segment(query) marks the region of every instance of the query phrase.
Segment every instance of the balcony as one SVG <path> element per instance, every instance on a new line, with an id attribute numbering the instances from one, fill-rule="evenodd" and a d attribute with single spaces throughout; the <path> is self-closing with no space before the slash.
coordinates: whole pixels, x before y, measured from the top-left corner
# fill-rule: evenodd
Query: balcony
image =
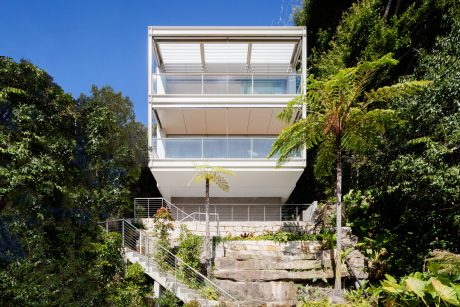
<path id="1" fill-rule="evenodd" d="M 180 74 L 174 73 L 166 73 L 162 74 L 154 74 L 152 80 L 153 95 L 299 95 L 301 86 L 301 75 L 295 74 L 226 74 L 204 73 L 189 74 L 189 73 Z"/>
<path id="2" fill-rule="evenodd" d="M 225 138 L 203 137 L 201 138 L 157 138 L 152 140 L 153 154 L 153 159 L 167 159 L 200 160 L 204 159 L 227 160 L 266 160 L 269 153 L 276 138 Z M 302 159 L 302 152 L 297 152 L 291 157 L 296 160 Z M 276 156 L 269 160 L 276 160 Z"/>

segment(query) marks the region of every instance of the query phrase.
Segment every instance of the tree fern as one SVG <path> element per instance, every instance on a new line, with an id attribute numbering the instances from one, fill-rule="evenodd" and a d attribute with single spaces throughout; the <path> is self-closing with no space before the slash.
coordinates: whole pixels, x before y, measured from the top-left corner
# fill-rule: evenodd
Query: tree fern
<path id="1" fill-rule="evenodd" d="M 373 89 L 369 89 L 371 83 L 380 70 L 398 63 L 390 53 L 374 61 L 362 62 L 354 67 L 342 69 L 335 74 L 324 80 L 317 80 L 314 76 L 310 76 L 307 81 L 307 94 L 291 100 L 278 116 L 281 120 L 290 121 L 303 105 L 307 111 L 307 116 L 282 130 L 269 153 L 269 157 L 277 156 L 279 165 L 289 160 L 295 153 L 304 148 L 310 149 L 318 145 L 314 166 L 315 176 L 319 178 L 330 175 L 336 161 L 337 236 L 337 255 L 340 255 L 341 245 L 341 201 L 342 179 L 342 150 L 353 152 L 368 151 L 377 146 L 386 127 L 398 122 L 396 113 L 389 109 L 376 109 L 367 110 L 376 102 L 386 101 L 403 96 L 412 95 L 431 83 L 427 81 L 409 81 Z M 335 295 L 341 296 L 340 266 L 336 265 L 336 272 Z M 341 261 L 338 256 L 336 264 Z"/>
<path id="2" fill-rule="evenodd" d="M 189 184 L 194 183 L 198 184 L 205 181 L 205 207 L 206 229 L 206 239 L 205 243 L 206 257 L 206 269 L 208 278 L 210 277 L 211 267 L 211 245 L 209 225 L 209 207 L 210 199 L 209 190 L 210 184 L 214 184 L 222 190 L 226 192 L 230 189 L 228 183 L 222 175 L 225 174 L 230 175 L 234 175 L 233 171 L 221 167 L 215 166 L 203 165 L 199 165 L 194 168 L 199 172 L 193 176 L 189 183 Z"/>

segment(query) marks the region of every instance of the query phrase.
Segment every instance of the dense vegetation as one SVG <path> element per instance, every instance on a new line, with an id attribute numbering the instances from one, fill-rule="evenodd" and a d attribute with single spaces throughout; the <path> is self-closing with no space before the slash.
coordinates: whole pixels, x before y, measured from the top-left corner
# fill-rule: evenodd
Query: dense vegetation
<path id="1" fill-rule="evenodd" d="M 119 238 L 101 233 L 96 223 L 101 219 L 128 213 L 132 206 L 132 197 L 147 191 L 139 191 L 139 187 L 154 186 L 150 179 L 140 175 L 146 166 L 146 133 L 143 125 L 135 121 L 131 101 L 109 87 L 93 87 L 90 95 L 74 99 L 60 88 L 47 73 L 26 61 L 17 62 L 5 57 L 0 57 L 0 289 L 0 306 L 27 305 L 49 306 L 54 305 L 94 305 L 111 301 L 116 305 L 125 306 L 130 299 L 135 306 L 143 289 L 134 269 L 125 272 L 122 265 Z"/>
<path id="2" fill-rule="evenodd" d="M 359 237 L 364 252 L 372 259 L 371 276 L 376 283 L 383 278 L 385 273 L 400 276 L 423 270 L 425 261 L 433 250 L 441 249 L 459 254 L 460 248 L 460 74 L 460 2 L 447 0 L 440 1 L 420 0 L 405 1 L 377 0 L 345 1 L 338 4 L 334 1 L 304 0 L 301 7 L 293 13 L 295 24 L 308 26 L 309 32 L 309 72 L 317 80 L 326 81 L 344 69 L 368 61 L 374 61 L 391 52 L 399 64 L 380 72 L 366 87 L 370 89 L 409 80 L 429 80 L 433 83 L 418 93 L 383 101 L 369 107 L 370 111 L 377 109 L 392 110 L 397 116 L 398 122 L 379 134 L 378 146 L 365 151 L 353 151 L 343 146 L 343 184 L 345 220 Z M 315 176 L 313 168 L 310 164 L 291 199 L 295 202 L 319 199 L 334 203 L 334 176 L 327 178 Z M 320 139 L 319 146 L 314 147 L 309 153 L 310 161 L 322 154 Z M 318 17 L 327 15 L 330 9 L 332 18 Z"/>
<path id="3" fill-rule="evenodd" d="M 365 86 L 362 92 L 407 81 L 428 80 L 433 83 L 419 92 L 378 101 L 366 107 L 366 112 L 389 110 L 396 118 L 391 125 L 373 135 L 375 141 L 368 147 L 341 147 L 344 219 L 358 237 L 363 251 L 371 260 L 371 283 L 384 286 L 373 291 L 390 303 L 458 304 L 450 290 L 458 288 L 459 277 L 460 227 L 460 7 L 458 0 L 346 0 L 303 0 L 299 9 L 293 12 L 294 23 L 309 27 L 309 73 L 316 84 L 325 84 L 346 69 L 377 61 L 389 53 L 396 60 L 378 72 Z M 133 196 L 155 196 L 155 184 L 146 165 L 146 129 L 135 120 L 130 100 L 109 87 L 92 87 L 90 94 L 74 98 L 64 92 L 47 73 L 26 61 L 17 62 L 5 57 L 0 57 L 0 306 L 25 305 L 143 305 L 147 286 L 138 266 L 123 267 L 120 255 L 120 238 L 115 234 L 104 234 L 97 225 L 98 221 L 112 217 L 129 215 Z M 320 174 L 310 162 L 290 200 L 296 203 L 315 200 L 334 203 L 335 176 Z M 179 254 L 195 259 L 191 247 L 197 245 L 198 238 L 182 239 Z M 321 160 L 323 138 L 310 145 L 309 161 Z M 290 240 L 285 233 L 274 238 L 280 241 Z M 170 301 L 175 299 L 166 294 L 162 299 Z M 363 95 L 356 101 L 364 101 L 368 98 Z"/>

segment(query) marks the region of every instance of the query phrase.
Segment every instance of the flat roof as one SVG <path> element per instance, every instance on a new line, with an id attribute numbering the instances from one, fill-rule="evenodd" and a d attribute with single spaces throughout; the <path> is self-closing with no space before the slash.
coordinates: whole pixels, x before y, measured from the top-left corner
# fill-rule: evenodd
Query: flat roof
<path id="1" fill-rule="evenodd" d="M 273 26 L 148 26 L 149 35 L 160 38 L 167 36 L 186 36 L 190 35 L 197 36 L 221 36 L 225 37 L 238 36 L 268 36 L 272 37 L 275 36 L 288 36 L 300 37 L 306 33 L 306 27 L 290 26 L 277 27 Z"/>

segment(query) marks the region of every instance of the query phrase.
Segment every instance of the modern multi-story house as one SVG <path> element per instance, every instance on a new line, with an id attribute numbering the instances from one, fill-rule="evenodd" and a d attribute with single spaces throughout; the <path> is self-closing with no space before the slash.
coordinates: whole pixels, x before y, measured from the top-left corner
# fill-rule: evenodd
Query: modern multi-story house
<path id="1" fill-rule="evenodd" d="M 225 192 L 211 186 L 211 196 L 212 212 L 220 213 L 220 219 L 243 220 L 269 220 L 280 215 L 280 209 L 291 193 L 306 165 L 306 151 L 300 152 L 280 167 L 276 167 L 276 157 L 268 160 L 267 156 L 276 137 L 288 123 L 281 122 L 276 116 L 290 100 L 305 92 L 306 68 L 306 29 L 301 27 L 152 27 L 148 31 L 148 113 L 149 117 L 148 136 L 150 152 L 149 166 L 155 178 L 162 196 L 186 212 L 202 211 L 204 186 L 188 185 L 195 172 L 195 166 L 203 164 L 225 167 L 234 171 L 237 176 L 227 177 L 231 191 Z M 291 118 L 291 123 L 306 115 L 306 109 L 301 109 Z"/>

